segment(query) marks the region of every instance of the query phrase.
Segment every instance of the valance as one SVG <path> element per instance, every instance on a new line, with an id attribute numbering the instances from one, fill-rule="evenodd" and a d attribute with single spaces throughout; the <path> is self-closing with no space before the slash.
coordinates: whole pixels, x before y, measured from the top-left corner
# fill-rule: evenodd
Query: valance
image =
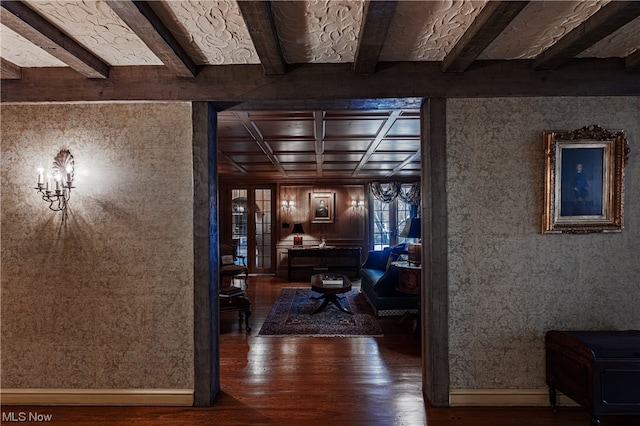
<path id="1" fill-rule="evenodd" d="M 406 192 L 401 189 L 398 195 L 399 198 L 407 204 L 420 205 L 421 200 L 420 183 L 416 182 L 416 183 L 411 184 L 411 186 Z"/>
<path id="2" fill-rule="evenodd" d="M 373 196 L 378 200 L 384 203 L 389 203 L 396 199 L 401 189 L 401 183 L 395 182 L 384 183 L 376 182 L 372 182 L 370 186 Z"/>
<path id="3" fill-rule="evenodd" d="M 401 182 L 390 182 L 386 183 L 376 182 L 372 182 L 370 185 L 371 191 L 374 197 L 378 200 L 387 204 L 399 197 L 404 203 L 419 205 L 420 203 L 420 182 L 413 183 L 407 191 L 403 191 Z"/>

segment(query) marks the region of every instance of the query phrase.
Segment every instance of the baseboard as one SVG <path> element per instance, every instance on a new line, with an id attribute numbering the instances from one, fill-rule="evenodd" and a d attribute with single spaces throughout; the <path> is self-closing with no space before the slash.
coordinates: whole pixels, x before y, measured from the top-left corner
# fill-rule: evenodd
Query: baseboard
<path id="1" fill-rule="evenodd" d="M 152 406 L 193 406 L 193 389 L 187 389 L 0 389 L 0 404 L 5 405 L 80 405 L 125 406 L 141 405 Z"/>
<path id="2" fill-rule="evenodd" d="M 449 406 L 550 406 L 548 391 L 547 389 L 454 389 L 449 391 Z M 576 403 L 561 393 L 557 393 L 557 406 L 576 406 Z"/>

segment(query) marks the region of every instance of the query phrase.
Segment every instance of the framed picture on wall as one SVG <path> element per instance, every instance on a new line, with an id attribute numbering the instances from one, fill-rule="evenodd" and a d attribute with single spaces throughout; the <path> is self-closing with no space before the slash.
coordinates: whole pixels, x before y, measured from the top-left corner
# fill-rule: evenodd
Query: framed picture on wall
<path id="1" fill-rule="evenodd" d="M 311 223 L 334 223 L 335 193 L 310 193 L 310 205 Z"/>
<path id="2" fill-rule="evenodd" d="M 560 132 L 556 131 L 544 132 L 545 172 L 545 196 L 542 229 L 542 233 L 579 233 L 602 232 L 620 232 L 623 226 L 624 180 L 624 167 L 628 157 L 629 148 L 623 131 L 610 131 L 594 125 L 568 132 Z"/>

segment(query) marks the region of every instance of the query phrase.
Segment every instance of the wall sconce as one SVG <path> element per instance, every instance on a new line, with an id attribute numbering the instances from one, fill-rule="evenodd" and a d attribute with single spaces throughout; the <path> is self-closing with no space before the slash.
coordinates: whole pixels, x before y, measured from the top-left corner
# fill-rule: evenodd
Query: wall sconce
<path id="1" fill-rule="evenodd" d="M 351 204 L 353 209 L 359 209 L 363 208 L 364 204 L 364 201 L 362 200 L 352 200 Z"/>
<path id="2" fill-rule="evenodd" d="M 41 167 L 38 168 L 38 183 L 35 189 L 41 194 L 44 201 L 49 203 L 49 208 L 54 211 L 60 211 L 65 210 L 69 201 L 74 177 L 75 166 L 74 159 L 69 150 L 61 150 L 54 159 L 52 171 L 47 173 L 45 181 L 45 170 Z"/>
<path id="3" fill-rule="evenodd" d="M 294 201 L 290 200 L 285 200 L 283 201 L 282 202 L 282 206 L 287 212 L 290 211 L 291 208 L 294 207 Z"/>

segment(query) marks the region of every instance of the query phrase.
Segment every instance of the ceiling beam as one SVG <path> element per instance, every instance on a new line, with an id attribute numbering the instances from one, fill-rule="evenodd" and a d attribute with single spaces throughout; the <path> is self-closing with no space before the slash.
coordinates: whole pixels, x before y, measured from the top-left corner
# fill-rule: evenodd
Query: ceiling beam
<path id="1" fill-rule="evenodd" d="M 325 131 L 325 111 L 313 111 L 314 125 L 315 150 L 316 160 L 316 167 L 318 176 L 322 178 L 323 172 L 324 153 L 325 145 L 324 147 Z"/>
<path id="2" fill-rule="evenodd" d="M 468 67 L 493 41 L 512 21 L 522 10 L 530 2 L 526 1 L 488 1 L 481 11 L 453 48 L 445 57 L 442 64 L 442 72 L 464 72 Z"/>
<path id="3" fill-rule="evenodd" d="M 242 174 L 245 175 L 248 173 L 246 169 L 230 157 L 220 150 L 218 150 L 218 154 L 219 160 L 226 162 Z"/>
<path id="4" fill-rule="evenodd" d="M 374 73 L 392 20 L 396 10 L 397 0 L 386 1 L 378 0 L 366 0 L 364 5 L 363 20 L 360 30 L 357 48 L 354 61 L 354 72 L 361 74 L 370 74 Z"/>
<path id="5" fill-rule="evenodd" d="M 572 30 L 558 41 L 540 54 L 534 59 L 533 68 L 537 70 L 553 69 L 573 58 L 586 49 L 625 25 L 640 15 L 640 1 L 611 1 L 590 17 Z"/>
<path id="6" fill-rule="evenodd" d="M 8 61 L 3 58 L 0 58 L 0 79 L 20 79 L 22 75 L 21 68 L 13 63 Z"/>
<path id="7" fill-rule="evenodd" d="M 1 5 L 0 22 L 66 64 L 74 70 L 89 78 L 107 78 L 109 73 L 109 66 L 61 31 L 20 1 L 12 1 L 2 0 Z"/>
<path id="8" fill-rule="evenodd" d="M 285 73 L 285 64 L 271 10 L 271 1 L 250 1 L 246 0 L 237 2 L 240 11 L 253 43 L 266 75 L 279 75 Z"/>
<path id="9" fill-rule="evenodd" d="M 390 112 L 389 116 L 378 132 L 375 138 L 369 146 L 358 165 L 352 173 L 352 177 L 356 177 L 364 167 L 369 161 L 372 155 L 373 155 L 384 138 L 399 117 L 402 112 L 398 110 Z"/>
<path id="10" fill-rule="evenodd" d="M 171 72 L 180 77 L 194 77 L 198 71 L 197 66 L 175 38 L 171 32 L 148 3 L 144 1 L 116 0 L 105 0 L 111 9 L 120 17 L 163 63 Z"/>
<path id="11" fill-rule="evenodd" d="M 415 161 L 416 159 L 419 160 L 421 159 L 421 151 L 420 149 L 415 153 L 411 155 L 406 159 L 399 165 L 397 166 L 384 177 L 391 177 L 393 176 L 402 170 L 409 164 Z"/>
<path id="12" fill-rule="evenodd" d="M 640 49 L 634 52 L 626 57 L 625 60 L 625 68 L 628 70 L 633 71 L 637 71 L 640 67 Z"/>
<path id="13" fill-rule="evenodd" d="M 267 157 L 273 165 L 280 173 L 282 175 L 286 177 L 287 174 L 283 166 L 274 154 L 272 149 L 266 140 L 265 141 L 261 133 L 249 116 L 249 113 L 245 112 L 235 112 L 234 114 L 242 123 L 248 133 L 249 133 L 261 150 Z"/>
<path id="14" fill-rule="evenodd" d="M 276 77 L 265 76 L 260 65 L 207 66 L 193 79 L 178 78 L 162 66 L 112 67 L 108 80 L 78 78 L 78 74 L 68 68 L 22 68 L 22 78 L 18 80 L 4 80 L 0 88 L 2 102 L 141 101 L 207 101 L 234 106 L 234 110 L 295 109 L 312 110 L 329 109 L 374 110 L 403 108 L 401 103 L 409 99 L 410 109 L 419 106 L 420 98 L 461 98 L 547 96 L 640 96 L 640 80 L 636 74 L 624 69 L 624 58 L 604 59 L 575 59 L 564 65 L 561 72 L 549 71 L 537 72 L 532 69 L 530 60 L 500 61 L 478 61 L 464 73 L 442 73 L 440 63 L 431 62 L 409 63 L 387 63 L 374 74 L 364 76 L 353 73 L 351 64 L 312 64 L 296 66 L 284 75 Z"/>

